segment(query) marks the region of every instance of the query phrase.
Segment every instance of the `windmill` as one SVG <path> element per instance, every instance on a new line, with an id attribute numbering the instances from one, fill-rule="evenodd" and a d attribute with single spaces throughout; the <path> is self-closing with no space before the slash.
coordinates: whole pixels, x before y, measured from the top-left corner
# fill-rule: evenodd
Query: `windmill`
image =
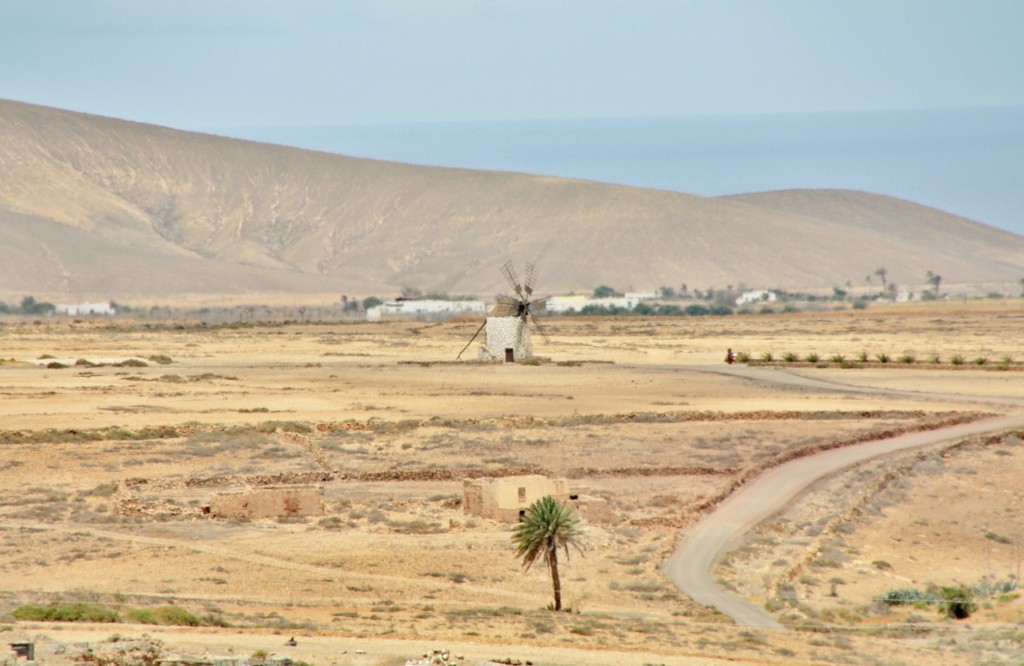
<path id="1" fill-rule="evenodd" d="M 485 330 L 485 341 L 479 355 L 482 360 L 494 360 L 501 359 L 507 362 L 521 361 L 533 357 L 530 324 L 531 320 L 546 342 L 548 339 L 534 313 L 545 310 L 547 298 L 534 299 L 533 295 L 537 272 L 533 263 L 526 263 L 525 280 L 521 284 L 512 262 L 508 261 L 501 267 L 500 271 L 515 293 L 515 296 L 499 295 L 496 304 L 488 314 L 484 322 L 459 354 L 457 359 L 465 352 L 481 332 Z"/>

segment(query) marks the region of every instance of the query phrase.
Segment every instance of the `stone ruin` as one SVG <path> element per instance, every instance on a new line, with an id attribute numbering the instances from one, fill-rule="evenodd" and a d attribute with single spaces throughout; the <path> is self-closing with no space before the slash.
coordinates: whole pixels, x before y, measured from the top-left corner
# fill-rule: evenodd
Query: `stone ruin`
<path id="1" fill-rule="evenodd" d="M 522 475 L 495 478 L 489 477 L 463 480 L 463 506 L 466 514 L 508 523 L 517 522 L 531 504 L 542 497 L 550 495 L 557 500 L 570 504 L 579 515 L 589 522 L 607 524 L 615 521 L 616 517 L 604 498 L 590 496 L 582 493 L 581 489 L 571 490 L 567 479 L 554 479 L 541 475 Z"/>
<path id="2" fill-rule="evenodd" d="M 218 494 L 211 499 L 207 513 L 213 517 L 229 519 L 272 519 L 320 516 L 325 514 L 324 493 L 322 488 L 295 487 L 293 488 L 265 488 L 236 492 Z"/>

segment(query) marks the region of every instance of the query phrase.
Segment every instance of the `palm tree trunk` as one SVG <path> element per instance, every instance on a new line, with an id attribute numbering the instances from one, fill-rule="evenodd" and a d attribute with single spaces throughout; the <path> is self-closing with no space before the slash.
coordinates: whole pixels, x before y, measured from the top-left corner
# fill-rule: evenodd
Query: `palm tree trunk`
<path id="1" fill-rule="evenodd" d="M 554 597 L 554 611 L 560 611 L 562 607 L 560 580 L 558 569 L 557 552 L 557 548 L 550 548 L 548 555 L 548 562 L 551 574 Z"/>

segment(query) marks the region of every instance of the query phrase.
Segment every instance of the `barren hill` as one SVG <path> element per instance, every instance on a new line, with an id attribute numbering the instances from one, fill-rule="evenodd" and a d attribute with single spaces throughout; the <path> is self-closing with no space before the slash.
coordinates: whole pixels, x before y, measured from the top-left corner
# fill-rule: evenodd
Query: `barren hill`
<path id="1" fill-rule="evenodd" d="M 1024 273 L 1024 237 L 905 201 L 851 191 L 792 191 L 712 198 L 552 177 L 404 165 L 228 139 L 0 100 L 0 292 L 140 298 L 192 293 L 273 292 L 391 294 L 406 285 L 428 290 L 486 294 L 503 287 L 496 267 L 509 258 L 539 263 L 541 291 L 588 290 L 599 284 L 638 289 L 662 285 L 826 287 L 861 281 L 881 265 L 895 282 L 921 284 L 928 269 L 942 275 L 945 284 L 1017 281 Z"/>

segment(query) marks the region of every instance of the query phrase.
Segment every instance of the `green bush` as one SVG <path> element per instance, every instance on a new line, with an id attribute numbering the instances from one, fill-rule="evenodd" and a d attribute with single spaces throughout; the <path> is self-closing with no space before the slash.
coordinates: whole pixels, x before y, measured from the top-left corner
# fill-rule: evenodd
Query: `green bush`
<path id="1" fill-rule="evenodd" d="M 941 590 L 941 600 L 938 605 L 939 611 L 948 617 L 955 619 L 965 619 L 978 609 L 977 605 L 973 600 L 973 595 L 970 590 L 961 586 L 962 587 L 943 587 Z"/>
<path id="2" fill-rule="evenodd" d="M 787 352 L 782 355 L 783 360 L 789 363 L 796 362 L 799 360 L 798 355 L 792 352 Z"/>
<path id="3" fill-rule="evenodd" d="M 950 363 L 954 365 L 960 365 L 964 364 L 964 357 L 959 354 L 954 354 L 950 359 Z"/>
<path id="4" fill-rule="evenodd" d="M 901 589 L 894 589 L 890 590 L 883 595 L 880 600 L 885 604 L 889 606 L 912 605 L 919 602 L 928 600 L 925 593 L 915 588 L 903 588 Z"/>
<path id="5" fill-rule="evenodd" d="M 127 612 L 126 616 L 129 622 L 133 622 L 137 624 L 155 624 L 167 626 L 186 627 L 197 627 L 203 624 L 195 615 L 177 606 L 163 606 L 153 609 L 133 609 Z"/>
<path id="6" fill-rule="evenodd" d="M 815 353 L 816 352 L 811 352 L 805 356 L 805 361 L 812 363 L 817 363 L 820 358 L 819 354 Z"/>
<path id="7" fill-rule="evenodd" d="M 875 355 L 875 359 L 880 363 L 889 363 L 891 359 L 887 353 L 882 352 Z"/>
<path id="8" fill-rule="evenodd" d="M 26 621 L 71 622 L 115 623 L 121 621 L 117 612 L 101 605 L 81 602 L 75 603 L 61 603 L 55 602 L 44 606 L 36 604 L 26 604 L 19 607 L 13 613 L 15 619 Z"/>
<path id="9" fill-rule="evenodd" d="M 913 364 L 916 360 L 913 354 L 907 353 L 903 353 L 899 358 L 899 362 L 906 364 Z"/>

